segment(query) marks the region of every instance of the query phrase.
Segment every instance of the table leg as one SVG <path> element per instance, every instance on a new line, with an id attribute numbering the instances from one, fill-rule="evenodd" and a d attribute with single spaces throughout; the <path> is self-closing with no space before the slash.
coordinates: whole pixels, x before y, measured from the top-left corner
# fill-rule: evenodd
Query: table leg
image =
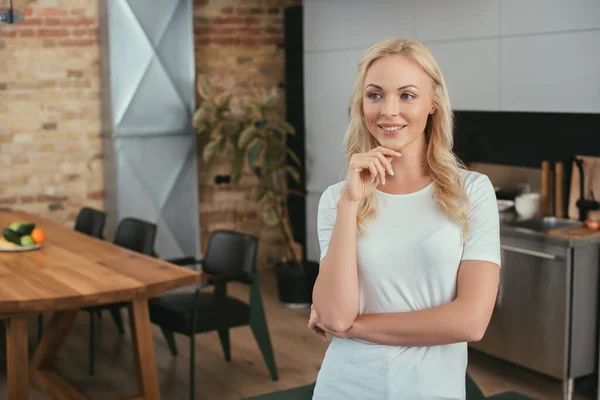
<path id="1" fill-rule="evenodd" d="M 138 384 L 141 393 L 139 397 L 148 400 L 160 400 L 160 394 L 151 326 L 148 308 L 147 299 L 135 299 L 129 306 L 129 315 L 131 320 L 131 324 L 134 348 L 134 356 L 137 362 Z"/>
<path id="2" fill-rule="evenodd" d="M 28 321 L 27 317 L 11 317 L 6 322 L 7 363 L 7 376 L 8 400 L 29 400 L 29 382 L 28 349 Z"/>
<path id="3" fill-rule="evenodd" d="M 62 377 L 52 370 L 52 367 L 57 355 L 58 350 L 65 339 L 75 320 L 78 310 L 54 312 L 44 332 L 44 334 L 32 358 L 30 371 L 32 378 L 38 385 L 43 390 L 53 399 L 62 400 L 87 400 L 84 396 L 64 381 Z"/>

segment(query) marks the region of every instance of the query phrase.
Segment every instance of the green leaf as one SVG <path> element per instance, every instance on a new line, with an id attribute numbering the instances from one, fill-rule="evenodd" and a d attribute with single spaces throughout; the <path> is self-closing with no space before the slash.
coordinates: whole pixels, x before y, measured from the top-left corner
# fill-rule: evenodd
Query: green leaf
<path id="1" fill-rule="evenodd" d="M 207 112 L 212 113 L 216 112 L 217 111 L 217 107 L 213 102 L 207 101 L 205 102 L 204 102 L 202 106 Z"/>
<path id="2" fill-rule="evenodd" d="M 294 135 L 295 135 L 296 132 L 294 127 L 286 121 L 282 119 L 277 119 L 279 120 L 271 121 L 272 125 L 289 134 Z"/>
<path id="3" fill-rule="evenodd" d="M 257 129 L 261 129 L 267 126 L 268 122 L 268 120 L 266 119 L 262 119 L 258 121 L 255 121 L 254 125 Z"/>
<path id="4" fill-rule="evenodd" d="M 212 91 L 207 76 L 202 74 L 198 76 L 197 84 L 197 88 L 199 95 L 205 99 L 209 99 L 212 95 Z"/>
<path id="5" fill-rule="evenodd" d="M 207 143 L 203 150 L 202 156 L 205 163 L 209 163 L 212 159 L 217 150 L 221 140 L 217 139 L 218 140 L 212 140 Z"/>
<path id="6" fill-rule="evenodd" d="M 221 109 L 227 109 L 232 98 L 232 95 L 230 94 L 224 94 L 218 101 L 218 107 Z"/>
<path id="7" fill-rule="evenodd" d="M 254 145 L 252 145 L 247 154 L 248 156 L 248 162 L 250 167 L 252 168 L 260 166 L 261 162 L 261 156 L 263 152 L 264 148 L 264 144 L 261 142 L 257 141 Z"/>
<path id="8" fill-rule="evenodd" d="M 272 129 L 271 131 L 275 139 L 280 142 L 283 141 L 284 137 L 284 133 L 279 130 L 275 129 Z"/>
<path id="9" fill-rule="evenodd" d="M 263 110 L 262 106 L 257 102 L 253 100 L 250 100 L 248 104 L 249 107 L 254 114 L 254 117 L 257 118 L 262 118 Z"/>
<path id="10" fill-rule="evenodd" d="M 245 148 L 250 142 L 254 137 L 256 133 L 256 128 L 252 125 L 250 125 L 244 129 L 241 133 L 238 140 L 238 144 L 237 142 L 239 148 Z"/>
<path id="11" fill-rule="evenodd" d="M 234 186 L 238 186 L 242 176 L 243 168 L 244 154 L 243 152 L 235 151 L 232 156 L 231 165 L 232 171 L 231 175 L 232 185 Z"/>
<path id="12" fill-rule="evenodd" d="M 259 186 L 253 186 L 251 190 L 250 195 L 251 199 L 256 202 L 260 202 L 264 196 L 265 196 L 266 192 L 264 188 Z"/>
<path id="13" fill-rule="evenodd" d="M 263 208 L 262 212 L 262 216 L 265 223 L 269 226 L 275 226 L 279 223 L 279 219 L 275 210 L 272 205 L 267 205 Z"/>
<path id="14" fill-rule="evenodd" d="M 278 97 L 274 94 L 271 94 L 266 100 L 264 104 L 266 105 L 264 106 L 268 106 L 274 103 L 277 98 Z"/>
<path id="15" fill-rule="evenodd" d="M 300 166 L 301 164 L 301 162 L 299 158 L 295 153 L 295 152 L 288 148 L 286 149 L 287 153 L 294 162 L 296 165 Z"/>
<path id="16" fill-rule="evenodd" d="M 289 175 L 298 183 L 300 183 L 300 174 L 298 170 L 293 167 L 289 166 L 286 166 L 286 170 Z"/>

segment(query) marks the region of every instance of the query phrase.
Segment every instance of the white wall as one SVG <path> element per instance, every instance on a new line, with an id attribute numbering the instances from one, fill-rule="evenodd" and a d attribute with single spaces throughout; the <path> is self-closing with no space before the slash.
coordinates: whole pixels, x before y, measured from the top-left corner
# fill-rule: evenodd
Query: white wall
<path id="1" fill-rule="evenodd" d="M 304 0 L 304 43 L 306 143 L 307 149 L 307 205 L 308 259 L 318 260 L 319 252 L 316 230 L 317 206 L 322 190 L 344 178 L 343 138 L 347 124 L 348 104 L 357 64 L 362 53 L 368 46 L 388 38 L 399 37 L 421 40 L 427 45 L 437 60 L 447 82 L 453 109 L 460 110 L 559 112 L 600 113 L 600 0 L 368 0 Z"/>

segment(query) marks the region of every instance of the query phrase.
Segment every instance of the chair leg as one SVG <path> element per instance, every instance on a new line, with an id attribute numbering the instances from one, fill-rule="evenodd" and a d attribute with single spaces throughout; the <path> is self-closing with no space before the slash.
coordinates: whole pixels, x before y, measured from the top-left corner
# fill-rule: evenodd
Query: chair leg
<path id="1" fill-rule="evenodd" d="M 190 339 L 190 385 L 189 383 L 190 391 L 190 400 L 195 400 L 195 334 L 191 334 Z"/>
<path id="2" fill-rule="evenodd" d="M 251 311 L 250 326 L 269 370 L 273 381 L 278 381 L 278 373 L 275 361 L 265 314 L 260 294 L 260 290 L 256 279 L 251 285 L 250 294 Z"/>
<path id="3" fill-rule="evenodd" d="M 120 308 L 116 307 L 110 307 L 109 310 L 114 321 L 120 334 L 124 334 L 124 329 L 122 317 L 120 312 Z"/>
<path id="4" fill-rule="evenodd" d="M 218 332 L 222 348 L 224 352 L 225 360 L 230 362 L 231 358 L 231 351 L 230 344 L 229 329 L 219 329 Z"/>
<path id="5" fill-rule="evenodd" d="M 94 361 L 95 353 L 95 326 L 94 313 L 90 312 L 90 325 L 89 348 L 89 373 L 92 377 L 95 373 L 95 359 Z"/>
<path id="6" fill-rule="evenodd" d="M 43 314 L 39 313 L 41 314 L 38 314 L 38 343 L 42 341 L 41 340 L 43 335 L 43 327 L 44 321 Z"/>
<path id="7" fill-rule="evenodd" d="M 178 352 L 173 332 L 162 327 L 161 326 L 161 330 L 164 336 L 169 348 L 172 355 L 174 356 L 178 354 Z"/>

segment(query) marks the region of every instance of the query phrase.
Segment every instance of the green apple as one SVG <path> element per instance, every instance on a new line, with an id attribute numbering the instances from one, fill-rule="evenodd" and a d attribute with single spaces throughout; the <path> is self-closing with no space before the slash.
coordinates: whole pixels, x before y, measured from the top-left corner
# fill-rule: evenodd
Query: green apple
<path id="1" fill-rule="evenodd" d="M 22 224 L 21 222 L 14 222 L 9 226 L 9 230 L 10 229 L 16 232 Z"/>

